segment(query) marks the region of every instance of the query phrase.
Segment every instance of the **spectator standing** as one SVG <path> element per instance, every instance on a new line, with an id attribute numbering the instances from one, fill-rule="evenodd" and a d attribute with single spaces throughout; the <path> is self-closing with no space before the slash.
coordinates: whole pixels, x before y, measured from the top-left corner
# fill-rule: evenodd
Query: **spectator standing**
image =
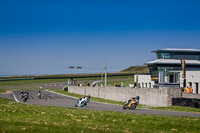
<path id="1" fill-rule="evenodd" d="M 103 87 L 103 84 L 101 84 L 101 87 Z"/>
<path id="2" fill-rule="evenodd" d="M 90 85 L 88 81 L 87 86 L 91 86 Z"/>
<path id="3" fill-rule="evenodd" d="M 186 87 L 184 92 L 187 93 L 189 93 L 189 89 L 188 86 Z"/>
<path id="4" fill-rule="evenodd" d="M 121 87 L 119 83 L 118 82 L 117 87 Z"/>
<path id="5" fill-rule="evenodd" d="M 122 81 L 121 84 L 121 88 L 124 88 L 124 85 Z"/>
<path id="6" fill-rule="evenodd" d="M 189 93 L 193 93 L 193 89 L 191 85 L 190 88 Z"/>
<path id="7" fill-rule="evenodd" d="M 135 81 L 134 86 L 135 89 L 137 87 L 137 83 Z"/>
<path id="8" fill-rule="evenodd" d="M 117 87 L 117 85 L 118 84 L 114 83 L 114 86 Z"/>

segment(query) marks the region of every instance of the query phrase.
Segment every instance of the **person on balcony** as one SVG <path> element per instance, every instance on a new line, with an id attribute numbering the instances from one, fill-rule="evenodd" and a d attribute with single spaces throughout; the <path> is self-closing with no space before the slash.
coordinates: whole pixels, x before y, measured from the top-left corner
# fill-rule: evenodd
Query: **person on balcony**
<path id="1" fill-rule="evenodd" d="M 188 86 L 186 87 L 184 92 L 187 93 L 189 93 L 189 89 Z"/>
<path id="2" fill-rule="evenodd" d="M 189 93 L 193 93 L 193 89 L 191 85 L 190 88 Z"/>

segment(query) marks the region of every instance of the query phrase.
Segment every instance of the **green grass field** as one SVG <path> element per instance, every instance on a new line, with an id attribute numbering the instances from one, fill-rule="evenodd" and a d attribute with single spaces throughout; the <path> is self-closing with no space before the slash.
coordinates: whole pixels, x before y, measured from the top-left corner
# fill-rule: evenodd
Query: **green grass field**
<path id="1" fill-rule="evenodd" d="M 145 133 L 156 132 L 160 133 L 177 132 L 188 132 L 198 133 L 200 130 L 200 118 L 178 117 L 161 116 L 147 115 L 135 114 L 115 112 L 103 111 L 84 110 L 75 108 L 70 108 L 47 106 L 31 105 L 27 104 L 17 103 L 15 101 L 6 99 L 0 98 L 0 132 L 5 133 L 16 133 L 20 132 L 24 133 L 31 132 L 36 132 L 45 133 L 53 132 L 57 133 L 68 132 L 78 133 L 85 132 L 87 133 L 92 132 L 100 132 L 127 133 L 131 133 L 140 132 Z"/>

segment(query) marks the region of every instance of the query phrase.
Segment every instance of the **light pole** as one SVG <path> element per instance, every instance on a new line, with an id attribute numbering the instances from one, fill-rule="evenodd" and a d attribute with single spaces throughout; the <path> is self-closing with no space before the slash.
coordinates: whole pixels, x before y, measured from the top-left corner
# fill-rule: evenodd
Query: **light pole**
<path id="1" fill-rule="evenodd" d="M 107 61 L 105 61 L 105 88 L 107 85 Z"/>
<path id="2" fill-rule="evenodd" d="M 105 61 L 105 68 L 104 66 L 105 72 L 105 88 L 107 85 L 107 61 Z M 74 69 L 83 69 L 83 67 L 81 66 L 70 66 L 67 68 Z M 100 68 L 102 69 L 102 67 L 97 67 Z"/>

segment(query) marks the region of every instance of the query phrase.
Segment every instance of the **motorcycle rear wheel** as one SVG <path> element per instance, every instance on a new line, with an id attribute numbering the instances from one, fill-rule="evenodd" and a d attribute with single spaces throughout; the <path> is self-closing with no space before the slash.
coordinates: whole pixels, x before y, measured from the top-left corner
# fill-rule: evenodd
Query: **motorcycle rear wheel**
<path id="1" fill-rule="evenodd" d="M 134 110 L 136 108 L 136 104 L 132 104 L 131 106 L 131 110 Z"/>

